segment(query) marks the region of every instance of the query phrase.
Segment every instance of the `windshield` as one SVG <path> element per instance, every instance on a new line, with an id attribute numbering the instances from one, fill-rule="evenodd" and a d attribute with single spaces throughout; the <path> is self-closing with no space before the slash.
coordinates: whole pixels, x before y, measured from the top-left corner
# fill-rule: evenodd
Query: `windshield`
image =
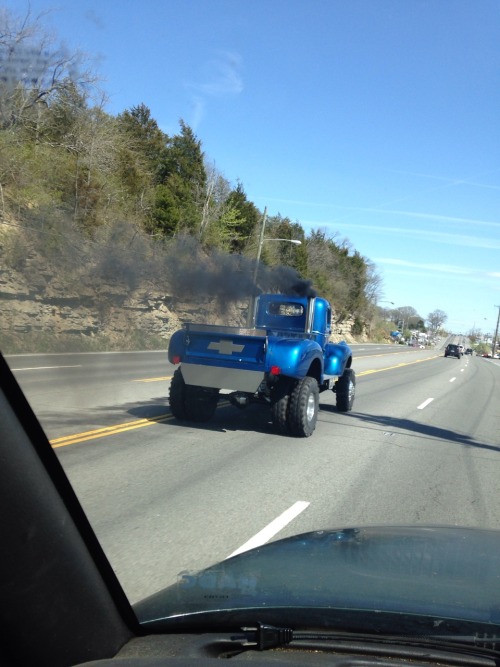
<path id="1" fill-rule="evenodd" d="M 500 524 L 500 338 L 499 206 L 500 153 L 498 142 L 500 5 L 493 0 L 432 3 L 394 0 L 233 2 L 224 0 L 171 2 L 4 0 L 0 18 L 0 347 L 49 439 L 131 604 L 137 603 L 173 585 L 196 594 L 182 612 L 254 605 L 315 606 L 315 574 L 322 573 L 317 605 L 378 609 L 380 577 L 392 577 L 390 610 L 497 622 L 500 595 L 493 563 L 484 561 L 473 592 L 463 582 L 473 575 L 462 561 L 473 557 L 471 529 L 485 529 L 492 559 Z M 253 561 L 234 579 L 203 588 L 213 565 L 288 537 L 334 531 L 315 560 L 289 558 L 274 572 L 288 583 L 268 593 Z M 385 536 L 375 572 L 371 560 L 382 528 L 443 528 L 469 529 L 453 536 L 455 548 L 438 548 L 425 537 Z M 254 320 L 260 294 L 267 295 L 267 315 L 280 335 L 273 335 Z M 318 563 L 340 557 L 345 577 L 329 579 Z M 439 587 L 439 606 L 426 596 L 433 582 Z M 311 549 L 309 538 L 293 541 L 293 549 Z M 363 531 L 344 548 L 345 530 Z M 346 582 L 366 583 L 349 598 Z M 178 611 L 179 598 L 157 615 Z"/>

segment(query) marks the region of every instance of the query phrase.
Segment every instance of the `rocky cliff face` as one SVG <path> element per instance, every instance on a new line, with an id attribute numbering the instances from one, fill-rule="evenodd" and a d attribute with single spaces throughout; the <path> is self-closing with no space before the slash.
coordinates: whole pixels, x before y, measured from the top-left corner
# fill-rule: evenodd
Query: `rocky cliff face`
<path id="1" fill-rule="evenodd" d="M 0 338 L 3 352 L 36 351 L 41 337 L 45 337 L 44 351 L 100 349 L 131 349 L 165 346 L 170 336 L 186 321 L 244 325 L 247 306 L 245 302 L 225 305 L 223 314 L 217 301 L 202 297 L 191 301 L 182 300 L 144 281 L 133 289 L 118 282 L 94 281 L 90 275 L 66 280 L 50 273 L 35 258 L 31 258 L 22 271 L 0 266 Z M 350 335 L 351 321 L 335 328 L 332 340 L 353 340 Z M 47 350 L 47 340 L 52 341 Z"/>

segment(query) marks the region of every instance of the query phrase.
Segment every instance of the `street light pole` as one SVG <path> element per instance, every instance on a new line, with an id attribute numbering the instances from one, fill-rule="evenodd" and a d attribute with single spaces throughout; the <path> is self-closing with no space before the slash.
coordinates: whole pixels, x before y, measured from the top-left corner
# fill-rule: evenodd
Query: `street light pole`
<path id="1" fill-rule="evenodd" d="M 496 307 L 499 309 L 495 333 L 493 341 L 492 350 L 492 358 L 494 358 L 495 357 L 498 335 L 500 320 L 500 306 L 496 304 L 495 308 Z"/>
<path id="2" fill-rule="evenodd" d="M 263 215 L 260 233 L 256 262 L 253 277 L 253 284 L 256 285 L 256 282 L 261 253 L 264 240 L 264 236 L 265 228 L 267 217 L 267 207 L 265 207 Z"/>

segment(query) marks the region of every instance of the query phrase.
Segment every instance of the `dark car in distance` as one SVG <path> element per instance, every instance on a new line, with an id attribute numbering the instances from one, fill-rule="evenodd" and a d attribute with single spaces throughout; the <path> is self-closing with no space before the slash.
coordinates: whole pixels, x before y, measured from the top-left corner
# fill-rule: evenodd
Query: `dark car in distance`
<path id="1" fill-rule="evenodd" d="M 444 355 L 445 357 L 452 356 L 456 357 L 459 359 L 461 358 L 462 354 L 459 346 L 455 344 L 448 344 L 445 349 Z"/>

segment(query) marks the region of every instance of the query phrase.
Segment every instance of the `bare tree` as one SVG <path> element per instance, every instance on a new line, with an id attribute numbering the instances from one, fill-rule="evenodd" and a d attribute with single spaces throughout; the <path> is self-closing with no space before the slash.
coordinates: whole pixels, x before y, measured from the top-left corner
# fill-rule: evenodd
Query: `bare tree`
<path id="1" fill-rule="evenodd" d="M 377 267 L 372 261 L 365 257 L 367 282 L 366 280 L 365 294 L 370 306 L 375 307 L 382 294 L 383 282 L 382 278 L 377 271 Z"/>
<path id="2" fill-rule="evenodd" d="M 30 120 L 36 124 L 37 120 L 37 108 L 41 105 L 47 105 L 53 94 L 71 84 L 83 89 L 96 83 L 96 77 L 84 65 L 87 59 L 81 51 L 70 53 L 64 45 L 56 45 L 53 38 L 42 28 L 42 21 L 46 13 L 33 17 L 30 10 L 22 17 L 14 15 L 3 8 L 0 12 L 0 68 L 2 72 L 0 79 L 0 126 L 6 128 Z"/>
<path id="3" fill-rule="evenodd" d="M 116 190 L 113 175 L 117 168 L 117 151 L 116 147 L 118 134 L 115 128 L 114 120 L 103 111 L 104 99 L 101 105 L 92 107 L 79 115 L 75 127 L 75 149 L 74 153 L 76 157 L 75 174 L 75 197 L 74 220 L 81 219 L 88 227 L 99 224 L 104 221 L 95 219 L 95 213 L 98 208 L 101 212 L 101 217 L 105 215 L 106 210 L 117 198 L 119 194 Z"/>
<path id="4" fill-rule="evenodd" d="M 232 189 L 230 183 L 216 167 L 214 163 L 205 162 L 205 169 L 207 177 L 202 214 L 202 218 L 199 231 L 199 240 L 205 240 L 209 226 L 223 218 L 227 208 L 227 201 Z"/>
<path id="5" fill-rule="evenodd" d="M 447 314 L 441 310 L 437 309 L 432 312 L 427 316 L 427 320 L 430 328 L 434 331 L 436 331 L 444 324 L 447 319 Z"/>

